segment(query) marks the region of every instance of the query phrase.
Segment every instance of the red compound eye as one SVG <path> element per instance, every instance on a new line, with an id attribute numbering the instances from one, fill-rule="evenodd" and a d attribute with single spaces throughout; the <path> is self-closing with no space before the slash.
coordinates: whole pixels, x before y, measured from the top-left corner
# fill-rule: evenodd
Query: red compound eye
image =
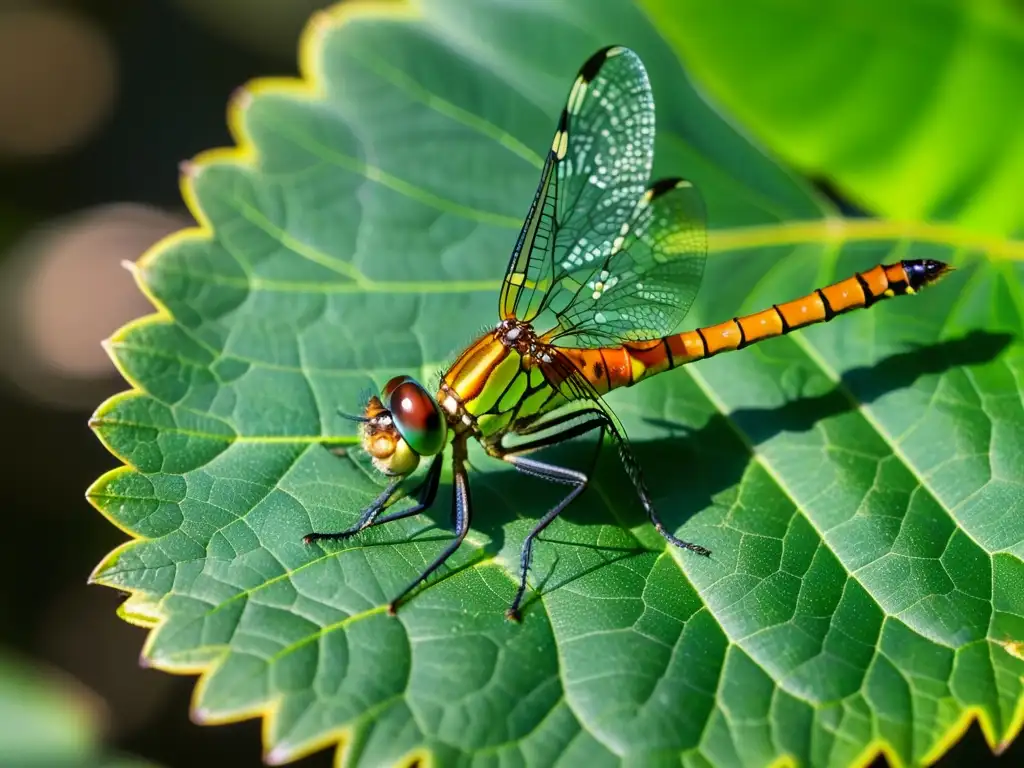
<path id="1" fill-rule="evenodd" d="M 384 386 L 381 393 L 381 398 L 384 403 L 387 404 L 392 393 L 398 386 L 407 381 L 414 381 L 411 377 L 403 375 L 402 376 L 392 377 Z"/>
<path id="2" fill-rule="evenodd" d="M 435 399 L 419 384 L 409 377 L 396 377 L 388 382 L 382 393 L 387 400 L 388 408 L 399 432 L 413 451 L 422 456 L 434 455 L 443 450 L 447 436 L 447 423 Z"/>

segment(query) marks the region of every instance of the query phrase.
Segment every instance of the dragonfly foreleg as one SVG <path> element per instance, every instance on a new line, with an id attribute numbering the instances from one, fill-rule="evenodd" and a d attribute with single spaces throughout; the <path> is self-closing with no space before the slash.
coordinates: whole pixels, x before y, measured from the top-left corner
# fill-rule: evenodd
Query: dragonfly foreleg
<path id="1" fill-rule="evenodd" d="M 465 439 L 453 442 L 453 504 L 452 515 L 456 531 L 456 537 L 434 561 L 413 581 L 394 598 L 388 606 L 388 611 L 391 615 L 395 614 L 399 604 L 405 597 L 423 582 L 449 558 L 457 550 L 464 540 L 469 530 L 472 513 L 470 492 L 465 463 L 466 459 L 466 450 Z M 435 464 L 439 467 L 438 461 L 442 454 L 438 454 L 431 468 L 433 472 Z"/>
<path id="2" fill-rule="evenodd" d="M 341 540 L 346 539 L 372 526 L 379 525 L 418 514 L 432 505 L 438 489 L 441 467 L 442 454 L 438 454 L 433 460 L 422 484 L 416 489 L 417 503 L 412 507 L 398 511 L 383 517 L 379 517 L 400 486 L 403 478 L 397 477 L 390 482 L 381 493 L 362 513 L 358 521 L 348 529 L 339 532 L 311 533 L 305 536 L 303 540 L 307 544 L 321 540 Z"/>

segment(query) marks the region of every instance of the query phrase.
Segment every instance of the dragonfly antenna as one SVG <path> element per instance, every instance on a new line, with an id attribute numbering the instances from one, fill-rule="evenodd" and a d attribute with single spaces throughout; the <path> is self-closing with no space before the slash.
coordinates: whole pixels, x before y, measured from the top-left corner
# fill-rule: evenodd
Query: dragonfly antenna
<path id="1" fill-rule="evenodd" d="M 346 412 L 339 410 L 338 413 L 343 418 L 359 423 L 365 423 L 369 421 L 369 419 L 363 416 L 346 413 Z"/>

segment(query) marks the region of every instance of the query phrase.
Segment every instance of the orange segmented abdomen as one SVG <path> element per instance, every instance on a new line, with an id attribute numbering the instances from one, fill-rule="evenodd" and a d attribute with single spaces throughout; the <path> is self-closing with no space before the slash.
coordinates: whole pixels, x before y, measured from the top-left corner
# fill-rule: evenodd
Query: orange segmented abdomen
<path id="1" fill-rule="evenodd" d="M 629 386 L 642 379 L 696 360 L 737 349 L 817 323 L 827 321 L 844 312 L 867 307 L 882 299 L 914 293 L 922 287 L 936 281 L 950 270 L 947 264 L 933 260 L 907 260 L 894 264 L 880 265 L 791 301 L 755 313 L 655 340 L 628 343 L 621 346 L 598 349 L 561 349 L 601 394 L 622 386 Z"/>
<path id="2" fill-rule="evenodd" d="M 642 379 L 704 356 L 701 344 L 694 331 L 665 338 L 627 344 L 621 347 L 611 347 L 594 349 L 566 348 L 559 349 L 587 378 L 598 393 L 603 394 L 613 389 L 630 385 Z"/>
<path id="3" fill-rule="evenodd" d="M 619 386 L 628 386 L 632 379 L 630 359 L 623 349 L 610 347 L 593 349 L 573 348 L 564 348 L 560 350 L 589 381 L 601 395 Z"/>

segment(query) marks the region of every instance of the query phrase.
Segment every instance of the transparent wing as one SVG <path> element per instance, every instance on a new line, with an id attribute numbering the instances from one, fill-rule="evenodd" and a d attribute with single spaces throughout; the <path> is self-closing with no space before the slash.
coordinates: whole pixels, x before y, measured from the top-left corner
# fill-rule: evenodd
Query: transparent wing
<path id="1" fill-rule="evenodd" d="M 646 72 L 638 56 L 628 49 L 616 45 L 597 52 L 581 67 L 569 95 L 543 169 L 538 188 L 511 257 L 500 297 L 500 317 L 532 321 L 545 309 L 566 304 L 565 297 L 573 295 L 610 256 L 624 226 L 632 216 L 650 178 L 654 145 L 654 104 Z"/>
<path id="2" fill-rule="evenodd" d="M 654 184 L 644 193 L 606 258 L 597 266 L 580 275 L 579 271 L 563 278 L 559 295 L 551 298 L 564 304 L 551 306 L 558 319 L 558 326 L 548 334 L 548 339 L 563 346 L 584 347 L 604 346 L 663 337 L 676 329 L 694 301 L 703 275 L 707 246 L 704 206 L 699 193 L 689 182 L 679 179 L 665 179 Z M 567 289 L 576 278 L 580 279 L 571 295 Z"/>

